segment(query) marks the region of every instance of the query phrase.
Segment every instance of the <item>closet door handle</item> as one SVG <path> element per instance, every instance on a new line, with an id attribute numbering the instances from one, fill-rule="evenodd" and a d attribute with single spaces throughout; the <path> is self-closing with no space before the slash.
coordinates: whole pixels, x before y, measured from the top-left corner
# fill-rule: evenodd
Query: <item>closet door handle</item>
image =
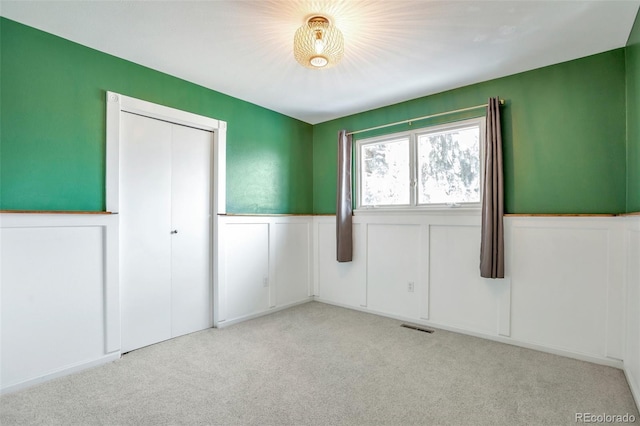
<path id="1" fill-rule="evenodd" d="M 173 234 L 177 234 L 179 232 L 177 230 L 173 230 L 169 233 Z"/>

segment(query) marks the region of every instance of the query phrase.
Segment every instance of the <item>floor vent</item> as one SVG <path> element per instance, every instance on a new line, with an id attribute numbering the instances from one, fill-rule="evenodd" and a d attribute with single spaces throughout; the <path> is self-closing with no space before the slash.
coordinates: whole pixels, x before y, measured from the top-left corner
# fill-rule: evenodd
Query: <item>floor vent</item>
<path id="1" fill-rule="evenodd" d="M 401 327 L 403 327 L 424 332 L 431 334 L 435 332 L 435 330 L 419 326 L 408 324 L 402 324 Z"/>

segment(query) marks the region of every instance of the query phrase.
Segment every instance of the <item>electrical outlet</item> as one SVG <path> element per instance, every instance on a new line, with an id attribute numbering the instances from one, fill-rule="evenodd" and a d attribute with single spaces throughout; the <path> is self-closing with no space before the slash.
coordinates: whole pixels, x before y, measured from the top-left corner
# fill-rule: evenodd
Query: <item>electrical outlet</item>
<path id="1" fill-rule="evenodd" d="M 407 291 L 410 292 L 414 292 L 414 282 L 408 282 Z"/>
<path id="2" fill-rule="evenodd" d="M 268 287 L 269 285 L 269 281 L 268 277 L 264 277 L 263 280 L 263 287 Z"/>

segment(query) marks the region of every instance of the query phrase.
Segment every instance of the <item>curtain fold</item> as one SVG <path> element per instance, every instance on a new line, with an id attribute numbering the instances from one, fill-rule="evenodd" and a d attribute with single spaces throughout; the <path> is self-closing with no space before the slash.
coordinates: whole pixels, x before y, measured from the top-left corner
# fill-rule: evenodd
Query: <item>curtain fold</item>
<path id="1" fill-rule="evenodd" d="M 337 188 L 336 223 L 337 259 L 338 262 L 348 262 L 352 261 L 353 244 L 352 239 L 352 185 L 351 180 L 352 148 L 352 136 L 347 134 L 347 130 L 341 130 L 338 135 L 338 165 Z"/>
<path id="2" fill-rule="evenodd" d="M 485 278 L 504 278 L 504 230 L 503 226 L 504 202 L 502 142 L 500 122 L 500 102 L 498 97 L 489 99 L 487 108 L 486 121 L 486 133 L 484 150 L 485 154 L 484 174 L 482 204 L 482 218 L 481 241 L 480 268 L 481 276 Z"/>

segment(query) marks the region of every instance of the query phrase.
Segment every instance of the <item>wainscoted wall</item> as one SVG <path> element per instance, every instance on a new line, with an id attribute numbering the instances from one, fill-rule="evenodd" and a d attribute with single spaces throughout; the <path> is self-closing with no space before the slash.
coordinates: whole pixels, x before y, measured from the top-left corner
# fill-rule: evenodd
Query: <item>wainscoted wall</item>
<path id="1" fill-rule="evenodd" d="M 617 217 L 581 217 L 565 218 L 550 217 L 520 218 L 507 218 L 506 224 L 510 234 L 507 245 L 509 256 L 508 262 L 512 283 L 512 302 L 511 337 L 517 341 L 530 343 L 547 348 L 600 359 L 622 359 L 624 344 L 624 219 Z"/>
<path id="2" fill-rule="evenodd" d="M 218 216 L 219 253 L 217 262 L 214 313 L 216 325 L 221 327 L 314 299 L 355 309 L 623 368 L 637 402 L 640 391 L 640 217 L 505 217 L 506 279 L 498 280 L 482 279 L 478 274 L 480 214 L 454 211 L 447 215 L 428 214 L 358 215 L 354 217 L 354 261 L 342 264 L 335 261 L 335 216 Z M 120 337 L 117 250 L 117 215 L 39 215 L 1 214 L 2 263 L 0 296 L 2 337 L 0 382 L 3 393 L 120 357 Z"/>
<path id="3" fill-rule="evenodd" d="M 312 216 L 219 216 L 219 225 L 218 234 L 220 251 L 219 256 L 218 284 L 214 314 L 216 326 L 221 327 L 300 303 L 312 300 L 311 275 L 313 262 L 312 257 Z"/>
<path id="4" fill-rule="evenodd" d="M 16 390 L 48 379 L 119 358 L 120 340 L 117 240 L 118 234 L 117 215 L 87 214 L 0 214 L 0 240 L 1 259 L 0 316 L 1 341 L 0 350 L 0 389 L 4 392 Z"/>
<path id="5" fill-rule="evenodd" d="M 354 260 L 350 263 L 336 263 L 335 258 L 335 219 L 331 216 L 316 216 L 316 249 L 317 266 L 315 277 L 315 287 L 318 300 L 345 306 L 364 308 L 370 311 L 400 318 L 490 335 L 498 334 L 499 330 L 508 328 L 508 305 L 505 312 L 501 303 L 508 302 L 508 286 L 505 282 L 482 279 L 477 272 L 479 261 L 480 214 L 424 215 L 407 215 L 360 215 L 354 217 Z"/>
<path id="6" fill-rule="evenodd" d="M 626 376 L 637 405 L 640 406 L 640 216 L 630 216 L 626 218 L 626 231 L 625 239 L 627 256 L 626 281 L 627 285 L 626 292 L 626 345 L 624 353 L 624 367 Z"/>
<path id="7" fill-rule="evenodd" d="M 315 249 L 317 262 L 314 274 L 315 293 L 318 300 L 452 330 L 620 367 L 624 351 L 625 260 L 624 217 L 506 217 L 505 222 L 507 261 L 506 279 L 492 280 L 479 277 L 480 215 L 454 212 L 449 215 L 385 215 L 363 214 L 354 217 L 354 262 L 340 264 L 335 261 L 335 220 L 333 216 L 315 217 Z"/>

